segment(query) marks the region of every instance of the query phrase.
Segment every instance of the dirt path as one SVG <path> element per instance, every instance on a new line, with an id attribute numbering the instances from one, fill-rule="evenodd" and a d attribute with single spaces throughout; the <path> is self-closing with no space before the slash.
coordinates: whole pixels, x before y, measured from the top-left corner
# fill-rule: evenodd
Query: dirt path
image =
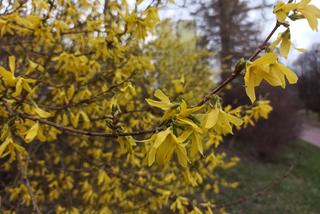
<path id="1" fill-rule="evenodd" d="M 311 124 L 304 123 L 302 128 L 303 130 L 301 134 L 300 133 L 300 138 L 303 140 L 308 142 L 316 146 L 320 147 L 320 126 Z"/>

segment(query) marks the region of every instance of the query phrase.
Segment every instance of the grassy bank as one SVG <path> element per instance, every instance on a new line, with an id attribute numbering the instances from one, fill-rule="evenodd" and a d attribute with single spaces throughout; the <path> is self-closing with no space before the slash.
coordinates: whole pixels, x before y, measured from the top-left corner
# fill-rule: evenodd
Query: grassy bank
<path id="1" fill-rule="evenodd" d="M 224 190 L 223 195 L 218 201 L 219 204 L 236 200 L 244 197 L 249 197 L 255 192 L 261 192 L 261 194 L 250 200 L 245 201 L 232 206 L 226 209 L 231 213 L 242 214 L 313 214 L 320 214 L 320 149 L 299 140 L 291 143 L 287 147 L 284 151 L 282 158 L 276 162 L 270 163 L 264 163 L 251 159 L 243 158 L 239 165 L 233 169 L 225 173 L 226 177 L 240 182 L 241 184 L 237 190 Z M 269 184 L 279 181 L 292 165 L 294 162 L 294 167 L 288 176 L 278 185 L 274 185 L 269 192 L 259 191 Z"/>

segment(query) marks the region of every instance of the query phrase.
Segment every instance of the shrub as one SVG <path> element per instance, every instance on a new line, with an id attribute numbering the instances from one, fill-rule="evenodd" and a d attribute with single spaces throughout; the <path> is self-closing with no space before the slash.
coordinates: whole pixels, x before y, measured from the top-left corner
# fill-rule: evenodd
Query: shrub
<path id="1" fill-rule="evenodd" d="M 147 39 L 159 21 L 158 12 L 165 2 L 159 1 L 135 1 L 135 8 L 127 1 L 43 0 L 11 0 L 0 6 L 0 26 L 1 50 L 5 56 L 0 63 L 0 106 L 1 118 L 0 153 L 2 172 L 11 178 L 1 181 L 1 212 L 8 213 L 102 213 L 155 213 L 162 209 L 170 208 L 172 212 L 187 213 L 211 212 L 216 209 L 215 202 L 205 193 L 212 192 L 219 193 L 219 187 L 235 187 L 235 184 L 219 177 L 218 169 L 226 170 L 234 166 L 238 160 L 216 152 L 222 138 L 247 124 L 246 121 L 267 116 L 269 105 L 255 101 L 255 90 L 264 78 L 270 85 L 286 87 L 285 78 L 293 85 L 297 80 L 296 74 L 280 63 L 278 54 L 274 50 L 281 38 L 267 49 L 267 44 L 275 32 L 285 25 L 286 15 L 308 12 L 311 26 L 314 30 L 317 10 L 306 10 L 310 5 L 302 2 L 292 5 L 279 2 L 274 12 L 278 20 L 263 44 L 246 60 L 241 60 L 227 82 L 231 82 L 245 72 L 246 93 L 252 102 L 252 106 L 225 107 L 217 95 L 227 84 L 220 84 L 211 91 L 211 70 L 208 65 L 209 53 L 194 46 L 195 42 L 181 42 L 176 38 L 160 36 L 151 41 Z M 290 39 L 285 37 L 285 43 L 290 45 Z M 256 109 L 255 115 L 250 114 L 250 110 Z M 286 45 L 285 53 L 291 48 Z"/>
<path id="2" fill-rule="evenodd" d="M 282 146 L 299 136 L 299 133 L 301 129 L 301 120 L 298 113 L 300 107 L 300 101 L 298 97 L 297 90 L 291 87 L 285 90 L 278 88 L 273 88 L 264 84 L 259 90 L 260 94 L 270 100 L 273 109 L 269 116 L 268 120 L 260 120 L 253 126 L 249 126 L 245 129 L 237 131 L 232 139 L 238 144 L 237 148 L 245 147 L 245 150 L 248 150 L 261 160 L 276 159 L 281 153 Z M 248 98 L 242 93 L 241 86 L 234 86 L 232 89 L 225 91 L 224 101 L 234 104 L 236 103 L 240 104 L 246 102 Z"/>

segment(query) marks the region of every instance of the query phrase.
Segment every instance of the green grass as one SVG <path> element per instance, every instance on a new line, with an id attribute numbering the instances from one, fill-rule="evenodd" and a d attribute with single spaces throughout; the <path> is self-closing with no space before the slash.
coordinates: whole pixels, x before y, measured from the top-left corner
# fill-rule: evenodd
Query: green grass
<path id="1" fill-rule="evenodd" d="M 250 159 L 243 158 L 237 167 L 224 173 L 225 178 L 239 181 L 241 184 L 238 189 L 224 190 L 221 197 L 216 203 L 228 202 L 236 200 L 245 196 L 249 196 L 253 193 L 262 189 L 267 185 L 280 180 L 293 163 L 295 163 L 294 167 L 290 174 L 278 185 L 274 186 L 268 191 L 252 199 L 227 208 L 226 209 L 229 213 L 244 214 L 320 214 L 320 149 L 301 141 L 296 141 L 289 144 L 285 150 L 281 159 L 275 163 L 265 163 Z"/>

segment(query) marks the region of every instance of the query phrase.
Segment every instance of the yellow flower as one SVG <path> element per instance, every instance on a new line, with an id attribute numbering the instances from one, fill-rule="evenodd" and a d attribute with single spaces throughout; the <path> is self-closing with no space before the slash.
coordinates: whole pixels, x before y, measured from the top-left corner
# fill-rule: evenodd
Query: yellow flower
<path id="1" fill-rule="evenodd" d="M 160 100 L 161 101 L 157 101 L 150 99 L 146 99 L 147 103 L 151 106 L 159 108 L 163 110 L 163 111 L 167 111 L 171 109 L 174 105 L 175 104 L 172 104 L 169 98 L 159 89 L 155 92 L 154 96 Z"/>
<path id="2" fill-rule="evenodd" d="M 287 17 L 287 14 L 291 11 L 297 8 L 297 4 L 289 3 L 287 4 L 282 1 L 278 1 L 277 5 L 274 8 L 273 12 L 276 16 L 278 21 L 282 23 L 284 22 Z"/>
<path id="3" fill-rule="evenodd" d="M 183 132 L 185 136 L 189 136 L 185 138 L 185 139 L 189 137 L 190 135 L 191 139 L 190 154 L 191 158 L 194 157 L 197 152 L 198 152 L 203 155 L 202 135 L 201 134 L 203 133 L 202 129 L 191 119 L 187 117 L 190 116 L 190 115 L 202 109 L 204 107 L 202 106 L 190 108 L 187 108 L 187 104 L 183 99 L 182 102 L 180 106 L 180 111 L 177 115 L 176 120 L 177 118 L 177 123 L 183 126 L 188 128 Z"/>
<path id="4" fill-rule="evenodd" d="M 182 117 L 187 117 L 192 114 L 202 109 L 203 107 L 204 106 L 200 106 L 191 108 L 187 108 L 187 104 L 183 99 L 180 106 L 180 111 L 178 115 L 177 113 L 177 116 Z"/>
<path id="5" fill-rule="evenodd" d="M 279 52 L 282 57 L 287 58 L 291 47 L 292 45 L 291 41 L 291 37 L 290 30 L 289 29 L 284 32 L 279 34 L 278 38 L 269 46 L 269 49 L 272 51 L 280 44 Z"/>
<path id="6" fill-rule="evenodd" d="M 277 39 L 268 47 L 271 52 L 273 52 L 278 45 L 280 44 L 279 49 L 280 55 L 285 58 L 288 58 L 288 55 L 291 48 L 292 47 L 298 51 L 302 52 L 306 51 L 302 48 L 299 48 L 295 47 L 295 46 L 291 41 L 291 36 L 290 29 L 287 29 L 286 31 L 279 34 Z"/>
<path id="7" fill-rule="evenodd" d="M 185 89 L 184 87 L 185 83 L 185 79 L 183 75 L 181 78 L 177 80 L 173 80 L 172 82 L 174 85 L 176 92 L 177 93 L 183 93 Z"/>
<path id="8" fill-rule="evenodd" d="M 38 133 L 39 129 L 39 122 L 36 122 L 26 133 L 25 137 L 25 141 L 28 143 L 29 143 L 34 140 Z"/>
<path id="9" fill-rule="evenodd" d="M 290 32 L 285 32 L 282 36 L 282 41 L 280 45 L 279 52 L 280 50 L 280 55 L 284 57 L 285 58 L 287 58 L 291 47 L 291 37 Z"/>
<path id="10" fill-rule="evenodd" d="M 33 110 L 36 114 L 42 118 L 48 118 L 52 116 L 51 113 L 47 112 L 43 110 L 37 106 L 36 105 L 33 109 Z"/>
<path id="11" fill-rule="evenodd" d="M 154 96 L 160 100 L 158 101 L 150 99 L 146 99 L 147 103 L 151 106 L 156 107 L 161 109 L 165 112 L 162 118 L 164 120 L 169 118 L 174 115 L 176 108 L 174 108 L 179 106 L 179 104 L 175 103 L 171 103 L 170 99 L 159 89 L 155 92 Z"/>
<path id="12" fill-rule="evenodd" d="M 307 20 L 312 30 L 317 31 L 318 31 L 318 20 L 316 19 L 320 19 L 320 9 L 313 5 L 309 5 L 309 4 L 311 0 L 302 0 L 298 5 L 297 9 Z"/>
<path id="13" fill-rule="evenodd" d="M 5 83 L 9 86 L 15 86 L 17 80 L 16 79 L 14 75 L 15 67 L 15 58 L 14 56 L 10 56 L 9 59 L 9 66 L 10 70 L 9 71 L 4 68 L 0 66 L 0 74 L 2 77 Z"/>
<path id="14" fill-rule="evenodd" d="M 180 165 L 185 168 L 187 165 L 188 161 L 187 152 L 184 144 L 182 144 L 183 142 L 187 140 L 191 133 L 190 131 L 187 131 L 183 133 L 178 137 L 174 134 L 173 133 L 171 127 L 170 127 L 165 130 L 158 133 L 152 136 L 150 140 L 154 142 L 150 149 L 148 153 L 147 160 L 149 166 L 151 166 L 154 162 L 155 161 L 160 164 L 162 165 L 166 165 L 171 159 L 174 153 L 175 152 L 176 152 L 177 158 Z"/>
<path id="15" fill-rule="evenodd" d="M 200 110 L 203 106 L 191 108 L 187 108 L 187 105 L 185 101 L 183 99 L 180 106 L 180 111 L 177 115 L 176 117 L 177 121 L 180 125 L 187 126 L 197 132 L 202 133 L 202 131 L 200 128 L 192 119 L 188 118 L 190 115 Z"/>
<path id="16" fill-rule="evenodd" d="M 10 162 L 16 159 L 16 155 L 17 153 L 21 155 L 26 155 L 26 150 L 21 146 L 13 141 L 11 134 L 8 134 L 4 141 L 0 146 L 0 158 L 3 158 L 9 155 L 10 155 L 10 159 L 8 161 Z"/>
<path id="17" fill-rule="evenodd" d="M 257 106 L 253 107 L 252 110 L 253 117 L 256 121 L 261 117 L 265 119 L 268 119 L 270 113 L 273 109 L 271 105 L 269 100 L 262 100 L 257 102 Z"/>
<path id="18" fill-rule="evenodd" d="M 290 11 L 296 11 L 298 12 L 306 18 L 312 30 L 317 31 L 318 22 L 317 18 L 318 20 L 320 17 L 320 9 L 313 5 L 310 5 L 311 0 L 301 0 L 301 2 L 297 3 L 291 3 L 285 4 L 284 2 L 280 1 L 279 1 L 275 7 L 273 12 L 275 13 L 278 21 L 282 23 L 286 21 L 287 16 Z"/>
<path id="19" fill-rule="evenodd" d="M 11 87 L 15 87 L 16 90 L 15 91 L 12 95 L 15 97 L 19 96 L 21 93 L 23 88 L 29 92 L 32 92 L 32 88 L 30 87 L 29 83 L 34 83 L 35 81 L 31 79 L 25 79 L 21 77 L 15 77 L 14 73 L 16 68 L 16 58 L 13 56 L 9 56 L 9 70 L 7 70 L 4 68 L 0 66 L 0 75 L 5 83 L 7 85 Z"/>
<path id="20" fill-rule="evenodd" d="M 203 155 L 203 151 L 202 136 L 201 134 L 196 132 L 192 132 L 191 142 L 190 151 L 190 157 L 193 158 L 197 153 L 198 152 L 202 155 Z"/>
<path id="21" fill-rule="evenodd" d="M 246 114 L 243 118 L 244 123 L 244 127 L 246 127 L 249 125 L 255 126 L 255 121 L 258 121 L 261 117 L 265 119 L 268 119 L 270 113 L 273 109 L 271 105 L 269 100 L 259 100 L 261 101 L 257 101 L 254 106 L 250 109 L 246 110 Z"/>
<path id="22" fill-rule="evenodd" d="M 247 63 L 246 67 L 246 71 L 244 79 L 245 81 L 245 88 L 246 92 L 252 103 L 256 100 L 255 91 L 255 87 L 260 85 L 262 80 L 266 80 L 270 85 L 275 86 L 280 86 L 285 89 L 286 83 L 286 78 L 290 84 L 295 84 L 298 79 L 297 75 L 292 71 L 283 65 L 278 62 L 278 56 L 273 53 L 268 53 L 251 63 Z"/>
<path id="23" fill-rule="evenodd" d="M 218 133 L 224 134 L 233 133 L 232 130 L 232 125 L 235 125 L 236 127 L 240 127 L 243 123 L 242 119 L 239 118 L 222 110 L 222 109 L 218 107 L 210 110 L 205 116 L 203 120 L 203 125 L 205 129 L 212 129 Z"/>

